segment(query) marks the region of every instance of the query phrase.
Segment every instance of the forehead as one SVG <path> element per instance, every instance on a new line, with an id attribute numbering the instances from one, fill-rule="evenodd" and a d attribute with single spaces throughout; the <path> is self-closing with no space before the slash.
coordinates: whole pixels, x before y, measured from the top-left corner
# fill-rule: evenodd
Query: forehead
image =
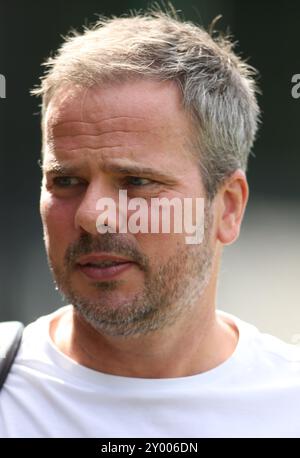
<path id="1" fill-rule="evenodd" d="M 126 82 L 87 88 L 83 88 L 76 86 L 68 86 L 60 88 L 51 101 L 46 112 L 45 120 L 48 133 L 56 130 L 60 131 L 65 123 L 69 123 L 69 128 L 74 128 L 76 123 L 88 126 L 91 131 L 94 123 L 94 130 L 101 129 L 101 124 L 117 124 L 124 125 L 125 130 L 130 124 L 140 129 L 145 122 L 149 128 L 170 127 L 175 126 L 181 130 L 189 129 L 190 122 L 182 104 L 181 92 L 175 82 L 162 82 L 147 80 L 135 80 Z"/>
<path id="2" fill-rule="evenodd" d="M 44 156 L 46 161 L 54 157 L 59 160 L 65 161 L 79 161 L 84 158 L 104 163 L 109 160 L 122 159 L 126 158 L 149 166 L 157 161 L 166 168 L 171 167 L 179 171 L 191 166 L 190 141 L 192 134 L 192 124 L 183 107 L 181 93 L 176 83 L 172 82 L 162 82 L 147 80 L 131 81 L 87 88 L 72 86 L 61 88 L 53 97 L 48 107 L 45 118 Z"/>

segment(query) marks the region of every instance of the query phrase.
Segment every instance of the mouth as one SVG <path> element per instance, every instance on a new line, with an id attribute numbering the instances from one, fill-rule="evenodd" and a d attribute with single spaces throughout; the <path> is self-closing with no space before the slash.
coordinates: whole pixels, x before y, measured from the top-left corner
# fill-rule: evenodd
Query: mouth
<path id="1" fill-rule="evenodd" d="M 83 273 L 87 277 L 90 279 L 100 281 L 106 281 L 114 278 L 120 275 L 135 265 L 135 263 L 129 260 L 112 256 L 102 255 L 92 255 L 80 259 L 80 260 L 77 264 L 79 271 Z"/>

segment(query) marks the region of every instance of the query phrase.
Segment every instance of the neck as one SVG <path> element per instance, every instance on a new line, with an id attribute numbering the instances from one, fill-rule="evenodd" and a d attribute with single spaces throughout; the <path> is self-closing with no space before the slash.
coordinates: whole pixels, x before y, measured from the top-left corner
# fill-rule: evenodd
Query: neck
<path id="1" fill-rule="evenodd" d="M 58 317 L 51 323 L 50 332 L 53 341 L 60 350 L 78 363 L 94 370 L 120 376 L 150 378 L 164 378 L 181 377 L 198 374 L 209 370 L 217 366 L 230 357 L 236 346 L 238 338 L 238 332 L 234 325 L 217 316 L 213 304 L 202 303 L 192 308 L 191 313 L 186 315 L 171 326 L 162 330 L 143 335 L 121 337 L 109 336 L 97 331 L 86 322 L 73 308 Z"/>

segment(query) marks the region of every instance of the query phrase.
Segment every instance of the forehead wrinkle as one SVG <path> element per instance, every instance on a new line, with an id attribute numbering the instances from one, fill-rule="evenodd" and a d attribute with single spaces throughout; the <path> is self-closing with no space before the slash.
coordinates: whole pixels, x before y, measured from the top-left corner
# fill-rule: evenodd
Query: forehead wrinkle
<path id="1" fill-rule="evenodd" d="M 54 148 L 58 149 L 71 151 L 82 148 L 93 149 L 97 149 L 113 147 L 137 148 L 144 147 L 149 147 L 157 149 L 171 137 L 177 137 L 181 132 L 171 132 L 162 125 L 156 126 L 145 126 L 145 123 L 138 126 L 131 122 L 129 126 L 125 126 L 124 130 L 118 121 L 115 126 L 113 125 L 108 126 L 103 124 L 100 129 L 98 123 L 96 128 L 92 127 L 85 123 L 81 123 L 78 130 L 78 124 L 73 128 L 74 124 L 69 124 L 65 123 L 63 129 L 59 124 L 49 132 L 48 139 L 52 143 Z M 161 135 L 160 131 L 163 131 L 163 135 Z"/>
<path id="2" fill-rule="evenodd" d="M 118 128 L 123 130 L 127 129 L 128 124 L 126 120 L 130 120 L 129 131 L 132 127 L 132 122 L 137 123 L 139 128 L 139 122 L 147 122 L 148 128 L 161 126 L 163 124 L 172 127 L 177 119 L 181 120 L 181 115 L 176 117 L 177 108 L 184 112 L 181 101 L 181 96 L 178 92 L 178 88 L 176 85 L 176 94 L 173 89 L 171 94 L 165 95 L 165 87 L 170 85 L 170 82 L 137 81 L 134 85 L 131 83 L 123 83 L 120 85 L 110 85 L 102 87 L 95 86 L 87 88 L 81 88 L 71 87 L 56 95 L 50 104 L 53 116 L 52 126 L 55 127 L 59 124 L 63 128 L 65 121 L 74 124 L 69 127 L 75 127 L 75 122 L 80 133 L 84 130 L 93 133 L 98 130 L 102 130 L 102 123 L 108 122 L 111 128 L 114 121 L 122 123 Z M 157 95 L 162 95 L 163 100 L 166 100 L 166 108 L 164 103 L 161 108 L 157 98 L 148 97 L 147 84 L 153 93 L 153 89 Z M 162 108 L 165 113 L 165 116 L 159 116 Z M 173 107 L 167 102 L 171 99 Z M 161 118 L 158 123 L 156 114 Z M 142 86 L 147 82 L 146 89 Z M 133 94 L 131 95 L 128 99 L 128 94 Z M 124 120 L 125 126 L 122 126 Z"/>
<path id="3" fill-rule="evenodd" d="M 128 130 L 121 128 L 119 122 L 117 125 L 109 127 L 103 124 L 100 131 L 98 123 L 95 129 L 86 124 L 80 124 L 80 127 L 78 131 L 78 125 L 74 128 L 68 129 L 69 124 L 65 124 L 64 128 L 57 127 L 50 131 L 48 137 L 48 141 L 52 143 L 55 149 L 70 150 L 84 148 L 97 149 L 121 146 L 128 148 L 137 148 L 149 145 L 158 146 L 157 143 L 160 137 L 157 133 L 157 130 L 146 128 L 144 124 L 139 126 L 139 128 L 135 125 L 128 126 Z"/>
<path id="4" fill-rule="evenodd" d="M 112 154 L 112 150 L 117 149 L 118 152 L 121 148 L 121 153 L 123 149 L 124 151 L 124 144 L 120 144 L 120 145 L 107 146 L 95 147 L 90 146 L 88 147 L 78 148 L 74 148 L 64 149 L 63 154 L 71 152 L 71 153 L 74 152 L 78 151 L 80 153 L 85 153 L 90 151 L 92 152 L 96 151 L 100 153 L 102 153 L 101 152 L 105 154 L 105 150 L 108 150 L 108 154 Z M 127 148 L 126 153 L 131 154 L 133 155 L 134 153 L 132 149 L 134 147 L 136 148 L 136 152 L 138 151 L 138 147 L 140 147 L 140 145 L 136 144 L 138 145 L 131 145 L 130 148 Z M 59 150 L 55 149 L 54 145 L 53 144 L 51 148 L 50 147 L 50 152 L 54 152 Z"/>
<path id="5" fill-rule="evenodd" d="M 99 150 L 99 151 L 104 148 L 117 147 L 124 148 L 124 151 L 130 149 L 136 148 L 138 149 L 147 147 L 152 149 L 153 148 L 157 149 L 159 145 L 159 139 L 152 134 L 148 133 L 147 134 L 140 132 L 119 132 L 108 132 L 92 136 L 88 135 L 71 135 L 57 137 L 53 136 L 52 142 L 55 149 L 68 151 L 84 149 Z"/>
<path id="6" fill-rule="evenodd" d="M 96 134 L 101 131 L 103 127 L 105 128 L 105 124 L 110 123 L 113 129 L 113 124 L 117 121 L 121 121 L 121 122 L 129 120 L 134 123 L 135 127 L 137 127 L 137 121 L 145 121 L 145 118 L 140 117 L 118 116 L 113 117 L 105 118 L 95 121 L 83 121 L 73 120 L 61 121 L 55 117 L 55 122 L 51 124 L 51 116 L 50 121 L 47 126 L 53 131 L 55 130 L 59 135 L 61 130 L 74 129 L 83 134 Z M 127 130 L 123 128 L 118 130 Z M 136 131 L 141 130 L 140 128 Z"/>
<path id="7" fill-rule="evenodd" d="M 120 96 L 121 105 L 118 104 L 118 93 L 113 92 L 111 96 L 109 91 L 104 91 L 103 104 L 101 93 L 96 93 L 93 101 L 89 105 L 86 97 L 87 91 L 79 97 L 69 99 L 65 97 L 62 103 L 60 98 L 56 98 L 56 103 L 52 105 L 53 117 L 50 113 L 52 132 L 57 139 L 57 143 L 52 143 L 51 148 L 53 152 L 60 150 L 68 157 L 68 152 L 77 151 L 83 154 L 93 154 L 93 150 L 106 155 L 123 153 L 133 155 L 142 153 L 147 155 L 155 153 L 155 157 L 165 156 L 169 149 L 169 163 L 176 153 L 185 150 L 186 139 L 189 132 L 187 119 L 175 110 L 178 104 L 174 108 L 168 107 L 165 114 L 164 103 L 160 108 L 150 103 L 150 108 L 156 108 L 147 112 L 147 102 L 144 106 L 144 93 L 138 90 L 136 97 L 133 91 L 133 100 L 129 98 L 126 106 L 123 96 Z M 132 135 L 128 139 L 126 128 L 132 129 Z M 144 111 L 139 111 L 140 105 L 145 107 Z M 49 134 L 48 141 L 53 140 Z M 74 145 L 70 137 L 74 137 Z M 102 138 L 98 142 L 97 137 Z M 156 112 L 157 116 L 152 116 Z"/>
<path id="8" fill-rule="evenodd" d="M 127 134 L 132 133 L 141 133 L 148 132 L 150 131 L 146 129 L 142 130 L 129 130 L 131 131 L 126 130 L 122 130 L 118 129 L 119 130 L 112 130 L 114 131 L 108 130 L 110 131 L 105 131 L 97 133 L 81 133 L 63 134 L 59 135 L 55 134 L 55 138 L 74 137 L 100 137 L 105 134 L 118 133 L 123 133 Z"/>

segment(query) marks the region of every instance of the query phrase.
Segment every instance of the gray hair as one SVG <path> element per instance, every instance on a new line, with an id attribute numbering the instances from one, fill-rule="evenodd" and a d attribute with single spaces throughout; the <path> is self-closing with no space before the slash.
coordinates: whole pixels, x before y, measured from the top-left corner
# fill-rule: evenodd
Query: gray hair
<path id="1" fill-rule="evenodd" d="M 152 11 L 127 17 L 102 18 L 90 28 L 85 28 L 83 33 L 73 32 L 67 37 L 55 56 L 51 58 L 44 64 L 47 68 L 39 87 L 34 89 L 32 93 L 42 97 L 42 123 L 48 105 L 54 93 L 64 84 L 76 84 L 85 87 L 137 77 L 176 81 L 181 89 L 183 105 L 192 118 L 196 134 L 192 149 L 196 151 L 203 180 L 208 197 L 212 199 L 225 179 L 240 167 L 246 172 L 248 159 L 255 137 L 259 120 L 259 110 L 256 99 L 255 70 L 233 52 L 233 44 L 229 37 L 208 33 L 202 28 L 190 22 L 182 21 L 175 15 L 158 11 Z"/>

